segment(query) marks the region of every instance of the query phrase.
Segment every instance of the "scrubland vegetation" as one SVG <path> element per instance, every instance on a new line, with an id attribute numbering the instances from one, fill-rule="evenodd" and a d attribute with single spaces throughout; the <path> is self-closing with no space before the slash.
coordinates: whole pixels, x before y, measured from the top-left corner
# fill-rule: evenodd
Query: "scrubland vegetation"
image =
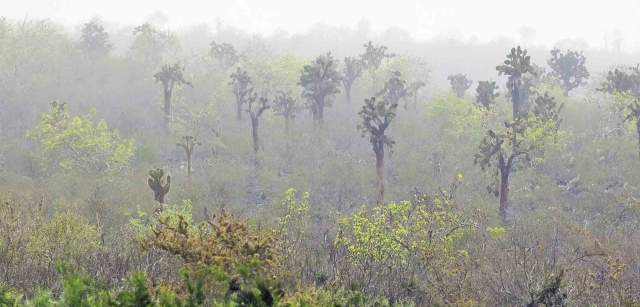
<path id="1" fill-rule="evenodd" d="M 106 28 L 100 20 L 91 20 L 74 31 L 48 21 L 0 19 L 0 306 L 640 306 L 640 72 L 637 55 L 562 46 L 549 50 L 508 41 L 479 44 L 442 40 L 416 42 L 401 33 L 373 34 L 364 27 L 355 31 L 318 26 L 305 35 L 258 37 L 221 25 L 215 32 L 201 26 L 172 32 L 149 22 L 135 27 Z"/>

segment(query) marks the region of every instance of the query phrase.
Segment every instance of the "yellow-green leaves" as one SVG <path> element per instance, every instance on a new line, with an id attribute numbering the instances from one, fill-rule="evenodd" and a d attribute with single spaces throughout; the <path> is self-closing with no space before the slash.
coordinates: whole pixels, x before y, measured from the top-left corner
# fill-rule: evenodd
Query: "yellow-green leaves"
<path id="1" fill-rule="evenodd" d="M 423 203 L 415 205 L 408 201 L 377 206 L 370 210 L 364 208 L 352 215 L 340 219 L 340 231 L 336 239 L 338 245 L 345 246 L 353 260 L 361 263 L 366 260 L 381 261 L 392 258 L 403 262 L 408 256 L 413 255 L 426 260 L 435 254 L 449 254 L 453 252 L 455 244 L 470 230 L 471 224 L 463 217 L 461 213 L 454 210 L 447 202 L 439 201 L 432 203 Z"/>
<path id="2" fill-rule="evenodd" d="M 33 256 L 47 261 L 64 260 L 74 260 L 79 257 L 89 255 L 100 248 L 100 236 L 98 228 L 94 225 L 89 224 L 83 217 L 72 213 L 56 213 L 51 220 L 35 230 L 31 238 L 27 248 Z"/>
<path id="3" fill-rule="evenodd" d="M 49 111 L 41 115 L 40 121 L 34 129 L 28 135 L 40 144 L 44 152 L 48 157 L 57 159 L 58 165 L 66 171 L 77 170 L 88 173 L 115 173 L 128 166 L 129 161 L 134 154 L 135 148 L 133 139 L 122 138 L 116 130 L 110 130 L 105 121 L 94 122 L 91 114 L 84 116 L 70 116 L 65 108 L 65 104 L 60 104 L 53 102 Z"/>
<path id="4" fill-rule="evenodd" d="M 429 119 L 442 125 L 442 129 L 446 137 L 458 138 L 469 133 L 469 131 L 474 131 L 482 130 L 483 113 L 481 109 L 468 101 L 450 94 L 449 96 L 439 96 L 428 103 L 427 110 L 429 115 Z"/>
<path id="5" fill-rule="evenodd" d="M 506 228 L 505 228 L 501 226 L 496 226 L 494 227 L 488 227 L 487 226 L 486 231 L 493 239 L 497 239 L 499 238 L 507 232 Z"/>

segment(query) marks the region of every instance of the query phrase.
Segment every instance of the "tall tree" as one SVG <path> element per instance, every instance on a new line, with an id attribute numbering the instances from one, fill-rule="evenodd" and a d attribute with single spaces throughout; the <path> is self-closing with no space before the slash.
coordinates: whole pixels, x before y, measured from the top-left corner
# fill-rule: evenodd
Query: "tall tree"
<path id="1" fill-rule="evenodd" d="M 344 62 L 344 66 L 342 72 L 342 81 L 345 91 L 346 98 L 348 103 L 351 104 L 351 93 L 352 87 L 355 81 L 361 74 L 363 69 L 363 65 L 362 61 L 356 58 L 352 57 L 345 57 Z"/>
<path id="2" fill-rule="evenodd" d="M 330 52 L 316 58 L 313 64 L 305 65 L 299 83 L 303 88 L 302 95 L 307 98 L 313 117 L 314 123 L 320 126 L 322 125 L 325 107 L 330 105 L 335 94 L 339 92 L 339 83 L 341 79 L 334 60 Z"/>
<path id="3" fill-rule="evenodd" d="M 187 85 L 192 86 L 190 82 L 186 81 L 183 74 L 183 67 L 177 63 L 172 65 L 164 65 L 161 70 L 154 75 L 155 81 L 161 83 L 163 87 L 164 107 L 164 111 L 167 122 L 171 121 L 173 116 L 172 103 L 173 92 L 176 87 L 182 85 Z"/>
<path id="4" fill-rule="evenodd" d="M 358 127 L 362 134 L 362 137 L 369 135 L 369 139 L 376 157 L 377 191 L 377 203 L 380 204 L 384 202 L 384 154 L 385 146 L 391 148 L 395 142 L 385 134 L 386 130 L 396 115 L 396 111 L 398 104 L 384 98 L 377 100 L 375 96 L 365 100 L 365 104 L 359 113 L 362 119 L 362 123 Z"/>
<path id="5" fill-rule="evenodd" d="M 495 103 L 495 99 L 500 95 L 496 91 L 498 88 L 495 81 L 479 81 L 476 90 L 476 102 L 480 105 L 487 109 L 488 109 Z"/>
<path id="6" fill-rule="evenodd" d="M 243 106 L 246 104 L 253 103 L 257 98 L 257 94 L 254 89 L 253 82 L 247 72 L 238 67 L 235 72 L 231 74 L 231 84 L 233 88 L 233 93 L 235 97 L 236 101 L 236 117 L 238 121 L 242 120 L 242 116 Z"/>
<path id="7" fill-rule="evenodd" d="M 553 71 L 554 75 L 562 81 L 565 95 L 568 95 L 569 91 L 581 85 L 583 85 L 590 76 L 585 64 L 586 62 L 586 58 L 582 52 L 567 50 L 566 53 L 562 53 L 559 49 L 553 49 L 551 52 L 551 56 L 547 63 Z"/>
<path id="8" fill-rule="evenodd" d="M 191 180 L 192 166 L 192 157 L 194 149 L 197 146 L 202 145 L 197 139 L 196 137 L 188 135 L 182 137 L 180 142 L 176 144 L 179 147 L 183 148 L 185 152 L 187 161 L 187 177 L 189 181 Z"/>
<path id="9" fill-rule="evenodd" d="M 259 123 L 259 119 L 263 112 L 270 108 L 268 104 L 268 99 L 262 96 L 259 100 L 259 104 L 254 105 L 255 99 L 248 101 L 246 111 L 249 113 L 251 121 L 253 148 L 255 153 L 257 153 L 259 149 L 259 138 L 258 133 Z"/>
<path id="10" fill-rule="evenodd" d="M 523 79 L 525 75 L 534 73 L 534 69 L 531 63 L 530 56 L 527 55 L 527 50 L 517 46 L 516 48 L 512 48 L 503 64 L 496 67 L 496 69 L 500 75 L 508 75 L 507 88 L 511 94 L 512 108 L 513 119 L 525 114 L 522 106 L 527 102 L 524 99 L 524 94 L 522 90 L 523 86 Z"/>
<path id="11" fill-rule="evenodd" d="M 218 60 L 220 66 L 226 69 L 236 64 L 240 61 L 240 57 L 234 46 L 228 43 L 218 43 L 213 40 L 210 44 L 210 52 L 213 57 Z"/>
<path id="12" fill-rule="evenodd" d="M 495 166 L 495 176 L 497 180 L 488 186 L 488 190 L 499 197 L 499 214 L 503 223 L 508 224 L 508 210 L 510 206 L 509 190 L 509 183 L 510 177 L 518 161 L 530 162 L 534 155 L 542 153 L 544 149 L 544 143 L 550 138 L 555 141 L 554 136 L 557 132 L 560 123 L 559 116 L 562 106 L 555 102 L 554 98 L 546 94 L 536 97 L 534 110 L 529 117 L 517 117 L 510 121 L 504 123 L 504 130 L 500 131 L 489 130 L 479 146 L 479 151 L 474 158 L 474 162 L 480 166 L 483 172 Z"/>
<path id="13" fill-rule="evenodd" d="M 84 24 L 81 31 L 80 45 L 82 49 L 86 52 L 89 57 L 93 58 L 102 57 L 108 54 L 111 50 L 112 46 L 109 42 L 109 35 L 104 29 L 104 28 L 97 19 L 94 19 Z"/>
<path id="14" fill-rule="evenodd" d="M 470 87 L 473 82 L 472 80 L 468 79 L 466 75 L 462 74 L 458 73 L 460 74 L 450 75 L 447 79 L 449 80 L 451 87 L 455 94 L 459 97 L 464 97 L 466 90 Z"/>
<path id="15" fill-rule="evenodd" d="M 273 110 L 276 116 L 280 116 L 284 118 L 285 128 L 285 132 L 288 133 L 290 128 L 290 122 L 294 120 L 298 109 L 296 102 L 296 100 L 289 91 L 278 91 L 275 96 L 273 100 Z"/>

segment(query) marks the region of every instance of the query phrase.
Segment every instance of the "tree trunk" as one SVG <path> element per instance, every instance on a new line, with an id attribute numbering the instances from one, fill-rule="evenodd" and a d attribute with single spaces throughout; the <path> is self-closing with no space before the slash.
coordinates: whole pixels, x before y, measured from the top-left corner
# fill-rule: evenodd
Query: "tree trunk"
<path id="1" fill-rule="evenodd" d="M 171 90 L 165 88 L 164 93 L 164 111 L 167 123 L 168 122 L 170 122 L 172 118 L 172 113 L 171 94 Z"/>
<path id="2" fill-rule="evenodd" d="M 500 192 L 499 197 L 500 195 L 499 213 L 503 224 L 507 225 L 507 211 L 509 207 L 509 178 L 510 168 L 508 164 L 501 163 L 500 170 Z"/>
<path id="3" fill-rule="evenodd" d="M 319 127 L 322 127 L 323 125 L 323 118 L 324 104 L 319 104 L 318 107 L 318 123 Z"/>
<path id="4" fill-rule="evenodd" d="M 191 175 L 192 167 L 191 169 L 192 158 L 192 154 L 191 152 L 187 152 L 187 178 L 189 185 L 191 182 Z"/>
<path id="5" fill-rule="evenodd" d="M 375 149 L 376 159 L 376 164 L 377 186 L 377 196 L 376 201 L 378 205 L 383 204 L 384 200 L 384 148 L 381 144 L 376 151 Z"/>
<path id="6" fill-rule="evenodd" d="M 514 121 L 519 115 L 519 108 L 520 98 L 519 89 L 517 86 L 513 86 L 512 93 L 512 114 Z"/>
<path id="7" fill-rule="evenodd" d="M 347 103 L 350 104 L 351 104 L 351 87 L 353 87 L 349 84 L 350 85 L 345 85 L 345 92 L 347 100 Z"/>
<path id="8" fill-rule="evenodd" d="M 236 117 L 237 121 L 241 121 L 242 119 L 242 104 L 240 102 L 236 102 Z"/>
<path id="9" fill-rule="evenodd" d="M 253 148 L 255 153 L 257 153 L 259 149 L 259 145 L 258 130 L 258 123 L 259 125 L 258 119 L 257 117 L 253 117 L 251 118 L 252 132 Z"/>

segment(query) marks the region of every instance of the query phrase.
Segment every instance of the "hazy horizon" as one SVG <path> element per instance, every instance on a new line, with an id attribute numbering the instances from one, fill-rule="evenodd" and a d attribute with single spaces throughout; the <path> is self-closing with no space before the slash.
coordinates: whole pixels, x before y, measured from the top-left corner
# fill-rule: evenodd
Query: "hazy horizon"
<path id="1" fill-rule="evenodd" d="M 412 38 L 420 41 L 443 37 L 472 42 L 487 42 L 505 38 L 532 45 L 541 45 L 549 48 L 562 41 L 568 40 L 582 43 L 590 48 L 611 50 L 632 51 L 640 50 L 640 40 L 632 34 L 640 28 L 640 22 L 635 17 L 640 11 L 640 3 L 632 0 L 612 0 L 604 8 L 596 2 L 542 0 L 534 4 L 526 14 L 504 16 L 504 7 L 508 2 L 500 0 L 479 1 L 457 0 L 442 2 L 410 0 L 403 0 L 392 3 L 364 3 L 360 1 L 344 2 L 333 0 L 320 2 L 285 0 L 267 1 L 248 0 L 226 1 L 183 1 L 179 2 L 164 0 L 153 1 L 143 0 L 134 2 L 118 0 L 108 2 L 91 0 L 26 0 L 0 5 L 4 16 L 14 20 L 46 18 L 72 28 L 76 27 L 92 18 L 97 17 L 116 26 L 131 26 L 151 20 L 173 30 L 206 24 L 215 30 L 217 24 L 238 28 L 252 34 L 267 36 L 288 34 L 292 35 L 305 33 L 318 24 L 334 27 L 345 27 L 354 29 L 366 22 L 374 33 L 379 34 L 389 29 L 400 29 L 406 31 Z M 564 18 L 570 18 L 571 22 L 565 22 Z"/>

